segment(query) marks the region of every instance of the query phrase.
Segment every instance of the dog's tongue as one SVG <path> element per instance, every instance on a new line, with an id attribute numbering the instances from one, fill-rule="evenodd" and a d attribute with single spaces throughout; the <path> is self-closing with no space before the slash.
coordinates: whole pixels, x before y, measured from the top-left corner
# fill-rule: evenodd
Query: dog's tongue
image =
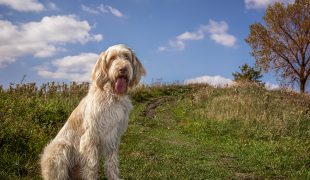
<path id="1" fill-rule="evenodd" d="M 122 94 L 126 92 L 127 88 L 127 80 L 124 78 L 120 77 L 119 79 L 118 77 L 115 85 L 115 90 L 118 94 Z"/>

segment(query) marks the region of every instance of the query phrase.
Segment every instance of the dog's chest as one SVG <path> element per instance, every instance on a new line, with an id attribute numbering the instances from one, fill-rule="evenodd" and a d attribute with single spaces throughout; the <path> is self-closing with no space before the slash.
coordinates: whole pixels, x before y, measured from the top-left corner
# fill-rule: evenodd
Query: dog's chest
<path id="1" fill-rule="evenodd" d="M 126 98 L 119 100 L 112 99 L 108 101 L 104 102 L 104 101 L 97 104 L 96 105 L 95 109 L 97 110 L 95 115 L 94 115 L 96 118 L 95 122 L 97 126 L 100 130 L 102 132 L 115 128 L 116 128 L 120 131 L 124 131 L 127 127 L 129 114 L 132 108 L 132 105 L 128 98 L 124 99 Z"/>

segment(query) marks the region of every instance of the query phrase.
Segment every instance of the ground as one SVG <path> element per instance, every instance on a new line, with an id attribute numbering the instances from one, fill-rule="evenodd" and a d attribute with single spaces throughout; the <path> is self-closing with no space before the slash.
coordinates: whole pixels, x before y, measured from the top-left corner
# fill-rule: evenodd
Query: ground
<path id="1" fill-rule="evenodd" d="M 163 86 L 139 87 L 130 93 L 134 106 L 130 119 L 128 129 L 122 138 L 120 149 L 120 171 L 123 179 L 310 179 L 310 116 L 309 112 L 310 104 L 310 96 L 284 91 L 268 91 L 259 86 L 251 85 L 227 88 L 215 88 L 205 85 L 194 85 L 188 86 L 171 85 Z M 72 110 L 86 93 L 86 88 L 74 85 L 65 90 L 60 92 L 54 90 L 39 93 L 41 89 L 34 91 L 19 89 L 1 92 L 0 111 L 3 120 L 0 124 L 0 176 L 4 179 L 40 179 L 38 160 L 39 155 L 45 144 L 55 136 Z M 103 163 L 101 163 L 100 177 L 104 180 Z"/>

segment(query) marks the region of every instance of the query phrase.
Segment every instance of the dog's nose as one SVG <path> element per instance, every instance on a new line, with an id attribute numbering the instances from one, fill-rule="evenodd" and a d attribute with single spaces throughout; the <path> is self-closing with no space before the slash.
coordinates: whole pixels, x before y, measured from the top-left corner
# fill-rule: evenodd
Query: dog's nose
<path id="1" fill-rule="evenodd" d="M 121 74 L 125 74 L 127 72 L 127 68 L 125 67 L 123 67 L 119 69 L 119 71 Z"/>

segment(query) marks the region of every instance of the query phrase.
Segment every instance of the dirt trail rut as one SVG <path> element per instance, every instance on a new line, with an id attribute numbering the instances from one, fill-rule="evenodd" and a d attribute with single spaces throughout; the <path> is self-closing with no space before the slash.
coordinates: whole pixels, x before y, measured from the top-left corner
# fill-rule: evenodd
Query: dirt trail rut
<path id="1" fill-rule="evenodd" d="M 156 111 L 155 111 L 157 107 L 165 103 L 171 99 L 171 97 L 170 97 L 164 96 L 166 97 L 160 97 L 153 100 L 149 102 L 146 106 L 145 110 L 143 111 L 143 115 L 148 118 L 154 118 L 156 113 Z"/>

